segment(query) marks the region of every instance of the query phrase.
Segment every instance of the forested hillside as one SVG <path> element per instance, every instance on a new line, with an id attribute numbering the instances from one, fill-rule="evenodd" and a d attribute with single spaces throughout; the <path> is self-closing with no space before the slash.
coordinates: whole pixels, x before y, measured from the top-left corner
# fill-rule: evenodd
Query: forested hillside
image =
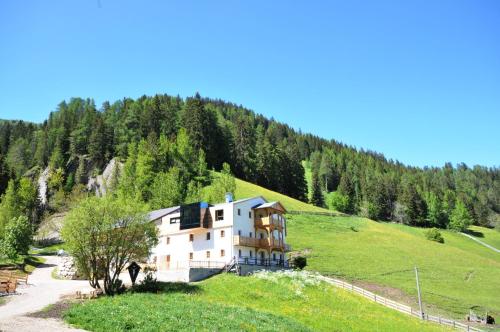
<path id="1" fill-rule="evenodd" d="M 69 197 L 86 192 L 83 186 L 90 176 L 100 174 L 107 162 L 116 157 L 125 164 L 122 175 L 129 178 L 119 182 L 132 194 L 157 206 L 170 201 L 175 192 L 165 192 L 165 187 L 178 189 L 174 202 L 196 199 L 201 188 L 212 181 L 207 174 L 209 169 L 221 170 L 224 162 L 228 163 L 235 176 L 306 202 L 308 196 L 302 161 L 306 160 L 312 172 L 311 201 L 318 206 L 327 206 L 349 213 L 362 214 L 374 219 L 393 220 L 411 225 L 464 228 L 470 223 L 485 225 L 494 224 L 500 211 L 500 174 L 498 168 L 447 164 L 441 168 L 415 168 L 387 159 L 381 153 L 359 150 L 333 140 L 327 140 L 292 129 L 287 125 L 265 117 L 243 107 L 220 100 L 202 98 L 198 95 L 187 99 L 166 95 L 144 96 L 135 100 L 128 98 L 111 103 L 105 101 L 99 109 L 91 99 L 74 98 L 60 103 L 41 125 L 19 121 L 0 121 L 0 191 L 3 195 L 0 223 L 8 221 L 9 215 L 6 211 L 15 194 L 24 205 L 21 210 L 29 216 L 37 215 L 39 202 L 33 202 L 33 190 L 22 178 L 31 179 L 33 186 L 40 173 L 49 165 L 48 182 L 48 206 L 56 209 Z M 170 200 L 157 199 L 163 195 Z"/>

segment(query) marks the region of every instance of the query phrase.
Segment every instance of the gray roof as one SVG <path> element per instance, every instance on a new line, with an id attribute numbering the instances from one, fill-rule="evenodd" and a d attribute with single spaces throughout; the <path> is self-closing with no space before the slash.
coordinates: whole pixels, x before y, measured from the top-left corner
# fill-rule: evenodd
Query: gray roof
<path id="1" fill-rule="evenodd" d="M 173 206 L 175 207 L 171 207 L 157 210 L 149 212 L 148 215 L 149 221 L 157 220 L 158 219 L 164 216 L 175 212 L 179 210 L 180 208 L 180 206 Z"/>
<path id="2" fill-rule="evenodd" d="M 275 202 L 269 202 L 258 205 L 252 208 L 255 209 L 268 208 L 272 208 L 276 209 L 276 205 L 280 205 L 282 209 L 284 209 L 286 211 L 285 207 L 279 202 L 277 201 L 273 201 Z"/>

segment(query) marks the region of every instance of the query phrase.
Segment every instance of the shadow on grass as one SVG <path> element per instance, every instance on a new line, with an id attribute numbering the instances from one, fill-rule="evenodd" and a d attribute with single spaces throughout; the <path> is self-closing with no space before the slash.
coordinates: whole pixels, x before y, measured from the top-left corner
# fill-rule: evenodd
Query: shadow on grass
<path id="1" fill-rule="evenodd" d="M 165 294 L 172 293 L 195 294 L 201 292 L 201 288 L 199 286 L 181 282 L 157 282 L 155 283 L 151 283 L 145 284 L 139 283 L 132 287 L 129 291 L 132 293 L 150 293 Z"/>
<path id="2" fill-rule="evenodd" d="M 472 236 L 477 237 L 484 238 L 484 234 L 482 232 L 468 229 L 469 230 L 467 230 L 463 232 Z"/>

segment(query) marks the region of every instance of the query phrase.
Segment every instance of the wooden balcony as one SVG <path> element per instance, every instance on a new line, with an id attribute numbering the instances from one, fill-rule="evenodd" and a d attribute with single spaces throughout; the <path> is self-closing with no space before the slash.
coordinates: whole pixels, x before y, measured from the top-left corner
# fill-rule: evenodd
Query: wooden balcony
<path id="1" fill-rule="evenodd" d="M 241 236 L 234 236 L 234 245 L 245 246 L 269 250 L 273 250 L 290 251 L 290 246 L 277 239 L 271 239 L 267 238 L 263 239 Z"/>
<path id="2" fill-rule="evenodd" d="M 256 217 L 255 222 L 255 227 L 264 228 L 270 227 L 273 226 L 273 228 L 277 229 L 282 230 L 283 226 L 283 221 L 274 218 L 269 216 L 266 216 L 266 217 L 259 218 L 261 217 Z"/>

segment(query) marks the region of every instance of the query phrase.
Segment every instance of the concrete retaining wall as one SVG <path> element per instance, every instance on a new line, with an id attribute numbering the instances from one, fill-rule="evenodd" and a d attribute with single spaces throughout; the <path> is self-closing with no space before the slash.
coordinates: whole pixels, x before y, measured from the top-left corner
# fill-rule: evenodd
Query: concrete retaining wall
<path id="1" fill-rule="evenodd" d="M 201 281 L 209 277 L 219 273 L 221 270 L 221 268 L 190 268 L 189 271 L 189 282 Z"/>
<path id="2" fill-rule="evenodd" d="M 286 268 L 279 266 L 266 266 L 250 265 L 240 264 L 240 275 L 242 276 L 246 276 L 253 273 L 257 271 L 265 270 L 272 271 L 277 271 L 286 269 Z"/>

